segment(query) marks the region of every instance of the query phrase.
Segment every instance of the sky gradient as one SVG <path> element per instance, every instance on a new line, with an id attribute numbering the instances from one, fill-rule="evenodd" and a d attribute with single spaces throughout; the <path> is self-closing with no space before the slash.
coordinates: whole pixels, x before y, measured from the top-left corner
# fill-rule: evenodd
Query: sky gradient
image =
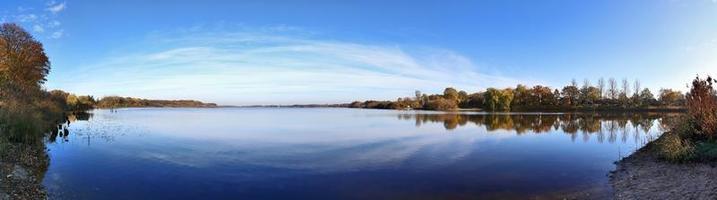
<path id="1" fill-rule="evenodd" d="M 61 1 L 11 0 L 0 4 L 0 21 L 19 23 L 44 43 L 53 67 L 45 87 L 98 96 L 116 95 L 160 99 L 195 99 L 227 105 L 317 103 L 337 103 L 371 99 L 390 100 L 403 96 L 412 96 L 414 89 L 436 94 L 449 85 L 472 93 L 490 87 L 506 87 L 518 84 L 564 86 L 574 78 L 580 82 L 587 77 L 594 84 L 599 77 L 638 80 L 655 92 L 661 88 L 686 89 L 686 83 L 696 75 L 717 75 L 717 2 L 712 0 L 556 1 L 394 1 L 248 1 L 128 1 L 74 0 Z"/>

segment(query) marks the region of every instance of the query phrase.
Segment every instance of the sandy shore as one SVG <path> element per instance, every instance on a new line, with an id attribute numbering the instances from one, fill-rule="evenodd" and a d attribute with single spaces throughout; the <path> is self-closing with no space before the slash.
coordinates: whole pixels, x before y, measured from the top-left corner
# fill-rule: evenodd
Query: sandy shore
<path id="1" fill-rule="evenodd" d="M 673 164 L 659 160 L 653 150 L 652 145 L 648 145 L 630 156 L 625 158 L 617 163 L 617 168 L 610 176 L 610 182 L 614 189 L 615 199 L 708 199 L 712 200 L 717 199 L 717 163 L 701 163 Z"/>

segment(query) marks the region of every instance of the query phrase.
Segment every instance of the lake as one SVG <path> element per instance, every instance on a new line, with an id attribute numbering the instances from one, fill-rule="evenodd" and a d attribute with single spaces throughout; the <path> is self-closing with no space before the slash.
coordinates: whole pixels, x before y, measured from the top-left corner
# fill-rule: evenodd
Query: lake
<path id="1" fill-rule="evenodd" d="M 608 197 L 611 193 L 607 174 L 616 167 L 614 163 L 660 135 L 666 116 L 654 113 L 578 114 L 535 113 L 492 114 L 475 112 L 457 113 L 329 108 L 218 108 L 214 109 L 172 108 L 137 108 L 115 110 L 94 110 L 88 115 L 70 117 L 69 134 L 52 135 L 46 139 L 50 165 L 43 182 L 52 199 L 434 199 L 499 198 L 503 199 L 556 198 L 567 195 L 589 193 L 591 198 Z"/>

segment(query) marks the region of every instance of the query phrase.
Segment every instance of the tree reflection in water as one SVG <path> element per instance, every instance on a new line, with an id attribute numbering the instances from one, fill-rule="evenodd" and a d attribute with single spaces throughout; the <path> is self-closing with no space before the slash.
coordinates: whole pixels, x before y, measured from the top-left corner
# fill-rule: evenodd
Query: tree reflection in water
<path id="1" fill-rule="evenodd" d="M 583 113 L 549 114 L 536 113 L 518 114 L 503 113 L 473 114 L 450 113 L 432 114 L 421 113 L 415 114 L 399 114 L 398 118 L 402 120 L 415 120 L 416 128 L 428 123 L 443 123 L 444 129 L 451 130 L 471 124 L 483 127 L 489 132 L 494 132 L 499 130 L 512 131 L 519 135 L 532 133 L 537 134 L 555 132 L 562 132 L 570 135 L 572 141 L 576 141 L 580 136 L 585 143 L 594 136 L 599 143 L 603 143 L 607 139 L 608 143 L 613 143 L 620 139 L 624 144 L 631 136 L 637 142 L 645 143 L 643 135 L 649 140 L 654 139 L 655 136 L 649 135 L 655 121 L 659 120 L 661 126 L 660 131 L 667 130 L 669 125 L 680 113 L 657 113 L 643 112 L 641 113 Z"/>

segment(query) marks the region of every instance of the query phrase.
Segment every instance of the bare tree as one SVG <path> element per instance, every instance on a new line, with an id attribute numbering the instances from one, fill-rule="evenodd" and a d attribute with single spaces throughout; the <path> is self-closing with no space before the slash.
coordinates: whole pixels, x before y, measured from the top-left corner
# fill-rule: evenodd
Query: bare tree
<path id="1" fill-rule="evenodd" d="M 591 83 L 590 83 L 589 79 L 585 78 L 583 82 L 583 89 L 587 89 L 587 88 L 591 87 Z"/>
<path id="2" fill-rule="evenodd" d="M 610 78 L 608 81 L 608 97 L 611 99 L 615 99 L 617 96 L 617 83 L 615 79 L 614 78 Z"/>
<path id="3" fill-rule="evenodd" d="M 576 79 L 573 78 L 571 81 L 571 86 L 575 87 L 576 89 L 578 85 Z"/>
<path id="4" fill-rule="evenodd" d="M 604 92 L 605 86 L 605 81 L 603 77 L 601 77 L 598 81 L 598 89 L 600 93 L 601 97 L 603 96 L 605 91 Z"/>
<path id="5" fill-rule="evenodd" d="M 639 93 L 641 90 L 641 84 L 639 80 L 640 79 L 636 79 L 634 80 L 633 89 L 633 93 L 634 91 L 633 97 L 637 98 L 639 97 Z"/>
<path id="6" fill-rule="evenodd" d="M 625 96 L 629 96 L 630 91 L 629 90 L 629 82 L 627 78 L 623 78 L 622 81 L 622 90 L 620 92 L 622 93 L 619 95 L 623 95 L 624 94 Z"/>

